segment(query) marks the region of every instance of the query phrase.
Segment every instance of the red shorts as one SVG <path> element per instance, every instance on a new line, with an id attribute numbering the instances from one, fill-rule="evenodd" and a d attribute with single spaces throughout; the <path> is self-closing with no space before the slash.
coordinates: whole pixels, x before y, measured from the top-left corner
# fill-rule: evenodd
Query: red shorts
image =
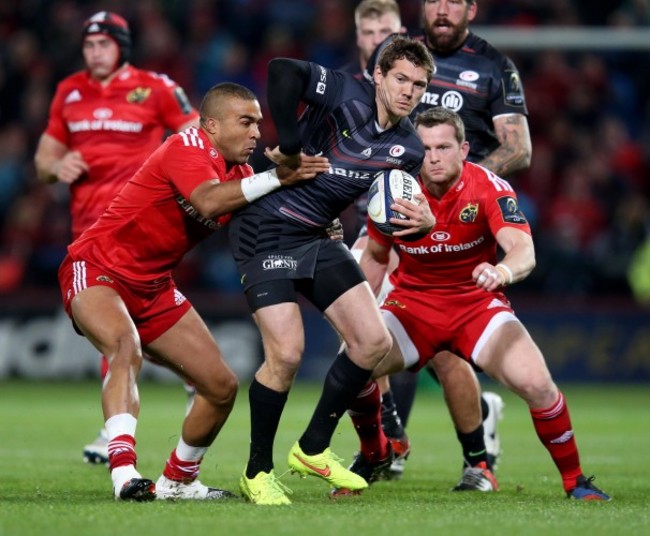
<path id="1" fill-rule="evenodd" d="M 143 346 L 145 346 L 159 337 L 180 320 L 183 315 L 192 307 L 184 295 L 179 292 L 171 276 L 144 286 L 142 283 L 118 279 L 98 266 L 82 260 L 73 261 L 68 254 L 59 269 L 58 275 L 65 311 L 74 322 L 71 311 L 71 302 L 75 295 L 92 286 L 106 286 L 112 288 L 119 294 L 136 326 Z"/>
<path id="2" fill-rule="evenodd" d="M 384 320 L 399 346 L 405 361 L 405 368 L 415 371 L 419 370 L 440 351 L 448 350 L 459 355 L 468 361 L 474 361 L 487 339 L 499 325 L 509 321 L 517 320 L 507 298 L 501 293 L 491 293 L 482 291 L 465 295 L 442 292 L 406 291 L 397 288 L 389 294 L 381 307 Z"/>

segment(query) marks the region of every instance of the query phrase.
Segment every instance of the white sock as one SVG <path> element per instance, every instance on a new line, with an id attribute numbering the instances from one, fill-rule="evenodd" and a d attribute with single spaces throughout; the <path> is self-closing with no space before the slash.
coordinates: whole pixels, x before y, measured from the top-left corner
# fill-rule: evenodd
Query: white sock
<path id="1" fill-rule="evenodd" d="M 176 448 L 176 455 L 180 460 L 185 461 L 198 461 L 202 459 L 209 447 L 194 447 L 189 445 L 185 443 L 181 437 Z"/>
<path id="2" fill-rule="evenodd" d="M 109 441 L 121 435 L 128 435 L 132 437 L 135 437 L 137 423 L 137 419 L 132 415 L 128 413 L 121 413 L 113 416 L 106 420 L 105 425 Z"/>

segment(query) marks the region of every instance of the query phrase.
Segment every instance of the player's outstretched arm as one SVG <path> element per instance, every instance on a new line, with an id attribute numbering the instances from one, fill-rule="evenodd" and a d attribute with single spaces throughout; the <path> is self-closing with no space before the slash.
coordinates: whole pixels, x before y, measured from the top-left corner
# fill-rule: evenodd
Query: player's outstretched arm
<path id="1" fill-rule="evenodd" d="M 310 74 L 310 68 L 308 62 L 286 58 L 275 58 L 268 63 L 267 99 L 269 107 L 278 135 L 280 152 L 285 155 L 289 156 L 298 154 L 302 146 L 298 124 L 297 113 L 301 99 L 308 85 Z"/>
<path id="2" fill-rule="evenodd" d="M 328 158 L 303 155 L 300 155 L 298 169 L 282 166 L 245 178 L 240 181 L 231 181 L 221 182 L 217 179 L 205 181 L 195 188 L 190 197 L 190 202 L 203 217 L 213 218 L 227 214 L 239 209 L 282 186 L 288 186 L 303 180 L 309 180 L 330 168 Z"/>

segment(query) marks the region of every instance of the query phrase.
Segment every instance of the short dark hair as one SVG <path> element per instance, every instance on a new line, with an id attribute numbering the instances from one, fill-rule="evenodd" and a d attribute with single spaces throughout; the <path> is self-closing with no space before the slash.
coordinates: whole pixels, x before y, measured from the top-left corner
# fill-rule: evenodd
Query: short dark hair
<path id="1" fill-rule="evenodd" d="M 404 36 L 395 36 L 393 40 L 383 48 L 378 59 L 377 64 L 384 75 L 391 69 L 396 61 L 400 59 L 404 59 L 419 67 L 424 68 L 427 72 L 427 81 L 432 78 L 436 70 L 434 61 L 426 46 L 420 41 Z"/>
<path id="2" fill-rule="evenodd" d="M 453 111 L 443 107 L 432 107 L 420 113 L 415 117 L 414 124 L 417 129 L 420 126 L 428 128 L 444 124 L 447 124 L 453 127 L 455 131 L 455 137 L 460 146 L 465 140 L 465 129 L 464 124 L 459 114 Z"/>
<path id="3" fill-rule="evenodd" d="M 222 99 L 226 97 L 235 97 L 244 100 L 257 100 L 256 95 L 249 89 L 239 84 L 231 82 L 224 82 L 215 85 L 206 92 L 199 107 L 200 119 L 202 123 L 209 117 L 214 117 L 218 116 L 219 108 Z"/>

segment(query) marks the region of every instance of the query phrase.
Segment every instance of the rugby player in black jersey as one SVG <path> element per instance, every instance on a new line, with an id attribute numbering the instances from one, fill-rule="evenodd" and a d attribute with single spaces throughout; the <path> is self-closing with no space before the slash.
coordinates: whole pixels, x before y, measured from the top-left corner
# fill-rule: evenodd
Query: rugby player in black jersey
<path id="1" fill-rule="evenodd" d="M 305 342 L 301 312 L 297 300 L 298 292 L 311 301 L 334 326 L 344 343 L 327 374 L 322 393 L 308 427 L 289 453 L 288 463 L 292 471 L 325 479 L 333 488 L 362 489 L 369 485 L 363 478 L 346 469 L 328 448 L 338 421 L 371 378 L 371 371 L 390 349 L 391 341 L 368 283 L 346 245 L 325 237 L 323 229 L 369 186 L 378 170 L 397 168 L 417 176 L 425 151 L 409 117 L 422 95 L 435 69 L 431 57 L 422 42 L 402 37 L 385 46 L 373 72 L 374 86 L 351 75 L 304 61 L 281 58 L 270 61 L 267 93 L 269 107 L 279 135 L 279 149 L 273 152 L 273 161 L 291 166 L 302 153 L 328 157 L 331 169 L 311 180 L 308 187 L 300 186 L 268 192 L 275 188 L 273 171 L 246 194 L 251 206 L 235 214 L 230 225 L 230 241 L 249 306 L 263 338 L 265 360 L 250 386 L 251 440 L 249 460 L 240 481 L 240 491 L 251 503 L 277 505 L 290 503 L 285 486 L 278 481 L 273 470 L 273 444 L 284 405 L 302 357 Z M 415 204 L 398 199 L 399 211 L 407 217 L 398 237 L 429 230 L 433 225 L 429 214 Z M 308 106 L 298 121 L 297 112 L 301 102 Z"/>

